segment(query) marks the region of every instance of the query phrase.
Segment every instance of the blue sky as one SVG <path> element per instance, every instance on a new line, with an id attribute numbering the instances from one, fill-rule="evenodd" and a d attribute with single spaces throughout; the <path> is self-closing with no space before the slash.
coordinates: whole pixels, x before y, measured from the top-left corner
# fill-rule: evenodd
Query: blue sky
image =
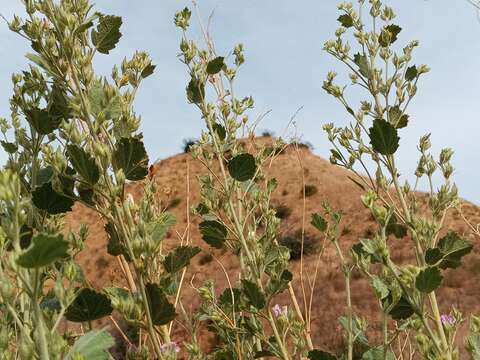
<path id="1" fill-rule="evenodd" d="M 326 121 L 344 125 L 348 118 L 341 106 L 321 90 L 322 80 L 331 68 L 345 74 L 345 70 L 321 50 L 324 41 L 331 38 L 338 25 L 337 0 L 308 0 L 300 1 L 270 0 L 199 0 L 199 6 L 205 18 L 214 10 L 212 29 L 218 52 L 226 55 L 239 41 L 245 45 L 246 63 L 238 75 L 237 94 L 252 95 L 256 102 L 255 115 L 272 110 L 259 126 L 260 130 L 269 129 L 281 136 L 290 118 L 298 108 L 303 107 L 296 117 L 296 132 L 314 145 L 316 154 L 327 157 L 329 148 L 322 126 Z M 401 146 L 398 156 L 398 164 L 402 173 L 410 178 L 415 168 L 418 155 L 415 149 L 419 136 L 432 132 L 433 150 L 438 152 L 441 147 L 451 147 L 456 151 L 453 162 L 456 169 L 454 177 L 462 196 L 476 203 L 480 203 L 480 188 L 477 184 L 480 143 L 478 136 L 480 129 L 480 23 L 473 8 L 464 0 L 392 0 L 387 2 L 396 9 L 397 16 L 396 23 L 404 28 L 398 41 L 401 45 L 413 39 L 420 40 L 420 46 L 414 55 L 415 64 L 426 63 L 433 70 L 421 80 L 418 94 L 410 108 L 410 126 L 401 132 Z M 155 74 L 143 83 L 135 104 L 137 112 L 143 116 L 142 130 L 151 159 L 164 158 L 181 151 L 182 139 L 199 136 L 202 123 L 196 110 L 186 103 L 184 89 L 188 80 L 185 68 L 176 58 L 180 34 L 173 24 L 174 12 L 192 3 L 181 0 L 98 0 L 95 7 L 102 12 L 123 16 L 122 38 L 118 47 L 108 56 L 97 57 L 96 63 L 99 73 L 108 74 L 112 65 L 137 50 L 148 50 L 157 66 Z M 9 31 L 5 23 L 0 22 L 0 116 L 9 117 L 8 99 L 11 92 L 10 75 L 26 66 L 24 54 L 30 50 L 25 41 Z M 14 13 L 21 13 L 22 7 L 20 0 L 1 0 L 0 12 L 8 18 Z M 201 38 L 195 30 L 191 35 L 195 38 Z M 0 152 L 0 162 L 4 161 L 5 155 Z"/>

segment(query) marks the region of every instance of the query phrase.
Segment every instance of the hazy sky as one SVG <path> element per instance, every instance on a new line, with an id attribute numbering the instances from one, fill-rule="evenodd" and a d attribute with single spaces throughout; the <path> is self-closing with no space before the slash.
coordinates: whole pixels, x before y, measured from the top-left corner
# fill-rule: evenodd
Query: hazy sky
<path id="1" fill-rule="evenodd" d="M 212 28 L 218 52 L 226 55 L 239 41 L 245 45 L 246 63 L 238 75 L 237 90 L 238 95 L 252 95 L 256 101 L 256 109 L 253 115 L 272 110 L 259 127 L 260 130 L 269 129 L 281 136 L 290 118 L 299 107 L 303 107 L 296 118 L 296 129 L 303 139 L 312 143 L 317 154 L 328 157 L 329 145 L 321 126 L 328 121 L 343 124 L 349 120 L 343 108 L 320 88 L 327 72 L 332 69 L 345 73 L 345 69 L 333 61 L 322 50 L 324 41 L 331 38 L 338 25 L 337 0 L 286 1 L 282 0 L 197 0 L 204 17 L 215 11 Z M 431 132 L 434 151 L 446 146 L 454 148 L 455 180 L 462 196 L 480 204 L 480 188 L 478 181 L 480 150 L 479 132 L 480 128 L 480 23 L 473 8 L 465 0 L 390 0 L 389 4 L 395 8 L 398 16 L 395 22 L 404 28 L 397 43 L 404 44 L 413 39 L 420 40 L 420 46 L 414 54 L 414 63 L 427 63 L 433 69 L 420 83 L 418 94 L 410 108 L 410 126 L 401 132 L 401 147 L 398 154 L 398 164 L 403 174 L 410 177 L 415 168 L 418 155 L 415 149 L 419 136 Z M 203 125 L 198 112 L 185 101 L 185 87 L 188 77 L 185 67 L 176 59 L 180 34 L 173 24 L 174 12 L 192 3 L 180 0 L 98 0 L 96 9 L 104 13 L 123 16 L 122 38 L 118 47 L 108 56 L 97 56 L 98 72 L 108 74 L 112 65 L 137 50 L 148 50 L 157 66 L 155 74 L 145 81 L 139 92 L 135 105 L 137 111 L 143 118 L 142 129 L 151 159 L 163 158 L 181 151 L 182 139 L 198 136 Z M 24 54 L 30 50 L 25 40 L 9 32 L 5 22 L 0 22 L 0 116 L 9 117 L 8 99 L 11 92 L 10 74 L 26 66 Z M 13 13 L 21 13 L 22 7 L 20 0 L 0 0 L 0 12 L 10 19 Z M 0 162 L 4 161 L 5 155 L 0 152 Z M 199 38 L 199 32 L 191 35 Z"/>

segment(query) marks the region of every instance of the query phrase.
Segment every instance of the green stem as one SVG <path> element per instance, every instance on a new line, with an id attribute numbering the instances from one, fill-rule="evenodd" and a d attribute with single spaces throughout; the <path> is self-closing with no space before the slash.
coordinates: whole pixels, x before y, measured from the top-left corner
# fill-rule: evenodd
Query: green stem
<path id="1" fill-rule="evenodd" d="M 46 335 L 45 326 L 43 318 L 43 315 L 38 302 L 39 277 L 39 270 L 35 268 L 34 279 L 34 291 L 33 298 L 34 314 L 37 326 L 37 344 L 40 354 L 40 360 L 49 360 L 48 345 Z"/>

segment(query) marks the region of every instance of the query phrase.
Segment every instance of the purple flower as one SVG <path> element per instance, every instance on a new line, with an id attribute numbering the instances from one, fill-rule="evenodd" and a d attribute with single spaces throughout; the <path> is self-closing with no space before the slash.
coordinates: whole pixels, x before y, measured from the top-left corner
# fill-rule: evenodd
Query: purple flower
<path id="1" fill-rule="evenodd" d="M 160 350 L 162 354 L 176 353 L 180 352 L 180 347 L 174 342 L 170 342 L 161 345 Z"/>
<path id="2" fill-rule="evenodd" d="M 275 304 L 272 308 L 273 313 L 275 316 L 276 317 L 283 316 L 287 316 L 288 311 L 288 307 L 286 305 L 282 306 L 278 305 L 280 304 Z"/>
<path id="3" fill-rule="evenodd" d="M 452 326 L 454 325 L 456 321 L 454 317 L 452 315 L 448 314 L 444 314 L 440 316 L 441 320 L 441 321 L 444 326 Z"/>

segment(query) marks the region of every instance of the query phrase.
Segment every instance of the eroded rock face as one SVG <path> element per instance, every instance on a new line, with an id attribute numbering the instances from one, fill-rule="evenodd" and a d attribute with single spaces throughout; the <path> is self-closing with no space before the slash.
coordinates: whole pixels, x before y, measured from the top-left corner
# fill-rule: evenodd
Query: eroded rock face
<path id="1" fill-rule="evenodd" d="M 158 194 L 162 204 L 177 216 L 177 223 L 170 232 L 166 240 L 167 246 L 180 241 L 178 237 L 188 229 L 190 238 L 195 245 L 202 247 L 203 251 L 194 258 L 188 271 L 183 292 L 184 305 L 187 311 L 194 311 L 198 305 L 198 298 L 190 282 L 197 288 L 208 278 L 214 279 L 220 293 L 227 285 L 226 275 L 213 257 L 221 261 L 231 281 L 235 282 L 238 278 L 238 264 L 235 258 L 228 253 L 210 248 L 202 242 L 198 229 L 199 219 L 192 215 L 187 216 L 187 198 L 190 208 L 199 202 L 199 188 L 196 180 L 198 175 L 205 173 L 203 166 L 185 153 L 157 162 L 152 169 L 159 188 Z M 313 154 L 307 149 L 300 149 L 306 182 L 312 193 L 306 198 L 305 211 L 306 233 L 312 244 L 311 253 L 304 258 L 304 280 L 314 272 L 316 262 L 323 240 L 309 223 L 311 213 L 320 211 L 322 201 L 328 200 L 334 208 L 343 209 L 344 217 L 341 244 L 346 251 L 359 239 L 371 236 L 376 230 L 376 225 L 368 212 L 360 202 L 361 190 L 347 177 L 348 173 Z M 334 352 L 342 343 L 341 330 L 337 320 L 345 312 L 345 295 L 343 279 L 336 257 L 334 249 L 327 245 L 321 257 L 313 305 L 312 333 L 315 344 Z M 103 228 L 104 224 L 98 214 L 77 204 L 74 211 L 67 216 L 67 225 L 74 229 L 85 223 L 90 230 L 85 250 L 80 255 L 79 260 L 88 279 L 94 287 L 121 285 L 125 282 L 117 260 L 106 253 L 106 238 Z M 289 236 L 293 238 L 303 222 L 302 171 L 294 149 L 287 149 L 276 159 L 268 174 L 276 178 L 279 185 L 274 194 L 272 204 L 277 207 L 282 221 L 280 239 Z M 467 314 L 480 312 L 480 283 L 477 279 L 480 274 L 480 251 L 476 245 L 471 254 L 465 257 L 464 266 L 454 271 L 447 271 L 440 295 L 440 307 L 446 311 L 452 305 Z M 368 319 L 370 324 L 370 335 L 373 339 L 379 336 L 381 330 L 378 316 L 378 305 L 368 284 L 359 273 L 354 273 L 352 284 L 352 300 L 357 314 Z M 400 239 L 391 238 L 393 259 L 398 262 L 407 261 L 412 258 L 410 238 Z M 473 236 L 459 215 L 453 211 L 447 218 L 445 228 L 455 230 L 478 244 L 479 240 Z M 465 215 L 474 223 L 480 223 L 480 212 L 476 206 L 465 202 L 463 208 Z M 291 261 L 291 270 L 294 275 L 294 286 L 301 299 L 299 271 L 300 261 Z M 136 184 L 128 189 L 135 199 L 142 195 L 142 184 Z M 181 326 L 176 326 L 173 338 L 181 343 L 186 334 Z M 203 328 L 200 334 L 207 347 L 212 340 L 212 336 Z M 289 304 L 288 293 L 278 296 L 277 304 Z M 254 141 L 268 141 L 265 139 L 258 139 Z"/>

